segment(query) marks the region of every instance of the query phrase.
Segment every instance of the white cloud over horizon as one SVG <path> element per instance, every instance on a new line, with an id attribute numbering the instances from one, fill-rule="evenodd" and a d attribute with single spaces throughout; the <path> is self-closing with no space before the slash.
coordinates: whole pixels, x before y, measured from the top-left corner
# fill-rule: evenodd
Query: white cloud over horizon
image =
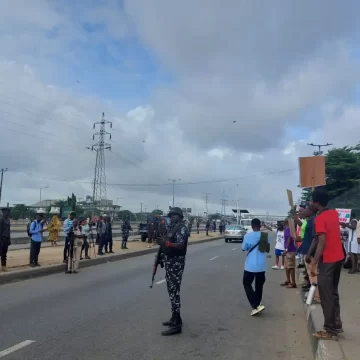
<path id="1" fill-rule="evenodd" d="M 298 197 L 297 157 L 312 154 L 307 142 L 328 141 L 337 146 L 358 144 L 360 108 L 356 93 L 360 75 L 356 38 L 359 28 L 355 14 L 360 10 L 360 4 L 351 0 L 346 7 L 335 1 L 303 2 L 299 4 L 290 4 L 277 0 L 271 6 L 259 1 L 226 1 L 222 4 L 212 1 L 194 3 L 186 0 L 180 3 L 159 0 L 156 7 L 146 0 L 127 0 L 122 8 L 119 1 L 93 0 L 76 21 L 71 2 L 34 1 L 32 8 L 26 1 L 3 1 L 0 7 L 1 30 L 0 45 L 3 51 L 0 57 L 0 166 L 11 170 L 5 174 L 2 203 L 36 203 L 39 199 L 39 188 L 48 185 L 42 198 L 63 198 L 73 193 L 83 198 L 90 193 L 95 154 L 85 149 L 92 141 L 92 123 L 98 120 L 102 112 L 113 122 L 111 151 L 106 154 L 108 197 L 134 211 L 140 211 L 140 203 L 150 211 L 157 206 L 164 209 L 172 202 L 172 188 L 167 179 L 181 179 L 176 187 L 176 203 L 204 212 L 203 192 L 209 192 L 210 211 L 221 210 L 220 199 L 222 191 L 228 196 L 228 212 L 238 196 L 241 206 L 256 211 L 285 214 L 288 210 L 285 188 L 291 188 Z M 128 50 L 134 42 L 141 45 L 171 78 L 151 86 L 150 96 L 140 95 L 147 82 L 134 75 L 151 68 L 149 64 L 139 68 L 125 49 L 124 41 Z M 130 100 L 123 100 L 127 87 L 116 67 L 116 60 L 121 66 L 128 61 L 134 67 L 126 76 L 134 80 L 135 91 Z M 109 49 L 117 56 L 108 61 L 105 57 L 101 66 L 92 62 L 95 49 Z M 73 70 L 81 60 L 84 69 L 79 82 L 73 78 Z M 115 77 L 103 91 L 103 80 L 97 73 Z M 85 24 L 92 31 L 85 31 L 81 24 Z M 300 124 L 302 128 L 301 135 L 296 129 Z"/>

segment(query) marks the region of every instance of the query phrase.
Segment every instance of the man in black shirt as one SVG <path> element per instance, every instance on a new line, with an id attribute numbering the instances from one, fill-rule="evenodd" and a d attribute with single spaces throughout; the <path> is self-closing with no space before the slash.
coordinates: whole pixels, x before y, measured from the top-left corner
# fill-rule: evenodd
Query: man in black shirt
<path id="1" fill-rule="evenodd" d="M 11 244 L 10 237 L 10 208 L 2 208 L 2 215 L 3 215 L 0 220 L 0 247 L 1 267 L 1 271 L 6 271 L 7 254 L 9 245 Z"/>

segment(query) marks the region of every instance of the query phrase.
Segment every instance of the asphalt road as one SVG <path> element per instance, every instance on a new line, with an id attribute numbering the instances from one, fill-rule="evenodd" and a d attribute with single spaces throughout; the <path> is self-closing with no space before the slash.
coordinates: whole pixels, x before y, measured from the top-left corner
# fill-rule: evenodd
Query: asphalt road
<path id="1" fill-rule="evenodd" d="M 149 288 L 154 255 L 149 255 L 84 269 L 77 275 L 60 274 L 2 286 L 0 298 L 0 357 L 9 360 L 32 359 L 43 360 L 78 359 L 171 360 L 197 359 L 212 360 L 269 359 L 308 360 L 313 358 L 305 322 L 305 318 L 298 291 L 280 288 L 279 284 L 284 276 L 284 272 L 269 270 L 263 301 L 267 311 L 257 317 L 250 317 L 250 308 L 242 288 L 242 276 L 245 254 L 240 250 L 241 244 L 226 244 L 221 240 L 189 247 L 182 289 L 182 314 L 184 325 L 182 335 L 165 338 L 160 335 L 162 328 L 161 322 L 169 318 L 170 310 L 163 270 L 159 270 L 154 288 Z M 7 349 L 16 351 L 6 355 Z"/>

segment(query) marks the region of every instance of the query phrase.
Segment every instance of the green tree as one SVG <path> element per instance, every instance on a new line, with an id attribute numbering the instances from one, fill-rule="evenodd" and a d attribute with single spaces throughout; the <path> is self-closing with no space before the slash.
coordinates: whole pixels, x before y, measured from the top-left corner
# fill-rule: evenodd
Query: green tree
<path id="1" fill-rule="evenodd" d="M 161 216 L 163 215 L 163 211 L 158 209 L 154 209 L 150 214 L 152 216 Z"/>
<path id="2" fill-rule="evenodd" d="M 326 156 L 326 188 L 330 196 L 330 206 L 333 207 L 343 208 L 360 209 L 360 144 L 355 147 L 346 147 L 333 149 L 328 152 Z"/>
<path id="3" fill-rule="evenodd" d="M 127 210 L 122 210 L 119 212 L 119 216 L 120 220 L 125 220 L 123 219 L 127 218 L 131 221 L 136 221 L 136 216 L 131 211 Z"/>

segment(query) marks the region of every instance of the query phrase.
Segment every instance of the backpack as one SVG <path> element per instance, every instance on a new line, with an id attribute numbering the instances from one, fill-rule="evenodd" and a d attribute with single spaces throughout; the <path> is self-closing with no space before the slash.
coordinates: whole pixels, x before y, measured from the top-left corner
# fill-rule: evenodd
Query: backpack
<path id="1" fill-rule="evenodd" d="M 27 224 L 27 231 L 28 237 L 30 237 L 31 239 L 32 235 L 30 232 L 30 231 L 32 224 L 36 221 L 33 221 Z"/>

